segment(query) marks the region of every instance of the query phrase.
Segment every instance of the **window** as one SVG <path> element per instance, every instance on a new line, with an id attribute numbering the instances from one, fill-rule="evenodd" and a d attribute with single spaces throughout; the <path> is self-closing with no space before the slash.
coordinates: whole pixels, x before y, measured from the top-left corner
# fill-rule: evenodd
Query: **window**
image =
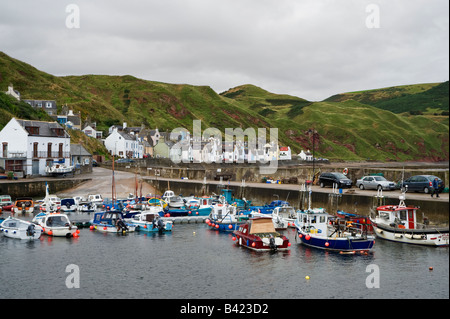
<path id="1" fill-rule="evenodd" d="M 63 143 L 59 143 L 58 157 L 59 156 L 61 159 L 63 156 Z"/>
<path id="2" fill-rule="evenodd" d="M 52 143 L 48 143 L 47 153 L 47 157 L 51 157 L 50 158 L 52 157 L 51 151 L 52 153 Z"/>
<path id="3" fill-rule="evenodd" d="M 38 142 L 34 142 L 33 147 L 33 156 L 34 158 L 38 157 Z"/>
<path id="4" fill-rule="evenodd" d="M 46 102 L 45 105 L 46 108 L 53 108 L 52 102 Z"/>
<path id="5" fill-rule="evenodd" d="M 25 128 L 29 133 L 31 135 L 39 135 L 39 127 L 27 126 Z"/>
<path id="6" fill-rule="evenodd" d="M 8 157 L 8 144 L 7 142 L 3 142 L 2 148 L 3 150 L 3 155 L 1 156 L 5 157 Z"/>

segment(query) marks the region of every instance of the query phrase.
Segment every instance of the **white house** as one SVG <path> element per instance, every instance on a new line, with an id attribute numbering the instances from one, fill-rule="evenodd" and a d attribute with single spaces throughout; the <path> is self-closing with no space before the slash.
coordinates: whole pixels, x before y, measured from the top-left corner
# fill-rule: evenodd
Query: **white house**
<path id="1" fill-rule="evenodd" d="M 101 139 L 103 134 L 103 132 L 102 131 L 98 131 L 93 127 L 90 125 L 86 125 L 88 126 L 84 127 L 82 131 L 88 136 L 91 137 L 98 139 Z"/>
<path id="2" fill-rule="evenodd" d="M 291 160 L 292 158 L 291 154 L 291 150 L 289 146 L 285 147 L 280 147 L 279 154 L 279 160 Z"/>
<path id="3" fill-rule="evenodd" d="M 20 92 L 16 90 L 15 91 L 12 84 L 8 86 L 8 91 L 7 91 L 4 93 L 13 97 L 19 101 L 20 101 L 21 97 L 20 99 Z"/>
<path id="4" fill-rule="evenodd" d="M 125 132 L 114 129 L 110 135 L 106 138 L 104 142 L 105 146 L 109 152 L 123 158 L 143 158 L 144 152 L 144 146 L 135 135 L 125 133 Z"/>
<path id="5" fill-rule="evenodd" d="M 0 166 L 4 167 L 6 171 L 23 172 L 24 175 L 46 175 L 45 170 L 46 166 L 52 166 L 55 161 L 66 166 L 70 166 L 70 136 L 58 122 L 51 122 L 24 120 L 12 118 L 0 132 Z"/>
<path id="6" fill-rule="evenodd" d="M 313 157 L 309 150 L 306 153 L 302 150 L 298 155 L 302 160 L 307 161 L 312 161 L 313 159 Z"/>

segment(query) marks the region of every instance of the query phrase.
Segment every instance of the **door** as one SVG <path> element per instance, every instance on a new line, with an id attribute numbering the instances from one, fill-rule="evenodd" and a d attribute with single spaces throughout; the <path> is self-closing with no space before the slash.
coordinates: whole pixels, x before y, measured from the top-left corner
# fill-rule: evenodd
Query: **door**
<path id="1" fill-rule="evenodd" d="M 414 215 L 414 211 L 412 210 L 408 210 L 408 225 L 409 229 L 415 229 Z"/>
<path id="2" fill-rule="evenodd" d="M 33 160 L 32 163 L 32 175 L 39 175 L 39 160 Z"/>

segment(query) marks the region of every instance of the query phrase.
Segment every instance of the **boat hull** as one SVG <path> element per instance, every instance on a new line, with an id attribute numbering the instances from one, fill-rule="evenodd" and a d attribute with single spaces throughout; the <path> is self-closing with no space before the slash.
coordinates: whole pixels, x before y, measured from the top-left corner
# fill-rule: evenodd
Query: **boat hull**
<path id="1" fill-rule="evenodd" d="M 160 229 L 156 226 L 157 227 L 153 227 L 153 223 L 147 222 L 139 222 L 135 221 L 133 222 L 136 226 L 135 230 L 137 231 L 150 232 L 160 232 L 160 231 Z M 173 226 L 172 222 L 165 222 L 164 228 L 162 229 L 161 230 L 163 232 L 168 232 L 172 231 L 172 226 Z"/>
<path id="2" fill-rule="evenodd" d="M 444 247 L 449 246 L 449 228 L 437 230 L 429 229 L 416 229 L 412 230 L 395 228 L 383 225 L 372 223 L 375 233 L 378 238 L 390 241 L 408 244 L 429 246 L 440 247 Z"/>
<path id="3" fill-rule="evenodd" d="M 68 238 L 73 237 L 76 232 L 79 228 L 76 226 L 73 226 L 69 227 L 45 227 L 44 229 L 44 233 L 49 236 L 58 237 L 64 237 Z"/>
<path id="4" fill-rule="evenodd" d="M 28 231 L 28 226 L 32 225 L 31 223 L 19 220 L 10 220 L 9 223 L 15 223 L 17 226 L 12 227 L 4 225 L 8 223 L 8 220 L 5 224 L 1 223 L 0 226 L 0 230 L 4 235 L 6 237 L 15 239 L 28 240 L 32 240 L 39 239 L 43 231 L 41 227 L 37 225 L 32 224 L 34 225 L 34 233 L 30 234 Z"/>
<path id="5" fill-rule="evenodd" d="M 103 224 L 92 224 L 95 230 L 96 230 L 103 233 L 115 233 L 119 234 L 133 232 L 136 230 L 136 226 L 127 225 L 128 229 L 129 230 L 125 230 L 119 229 L 115 226 Z"/>
<path id="6" fill-rule="evenodd" d="M 375 241 L 373 237 L 363 238 L 358 238 L 354 237 L 340 238 L 320 237 L 309 234 L 298 232 L 300 240 L 303 245 L 320 249 L 334 251 L 368 251 L 372 249 L 374 245 Z"/>

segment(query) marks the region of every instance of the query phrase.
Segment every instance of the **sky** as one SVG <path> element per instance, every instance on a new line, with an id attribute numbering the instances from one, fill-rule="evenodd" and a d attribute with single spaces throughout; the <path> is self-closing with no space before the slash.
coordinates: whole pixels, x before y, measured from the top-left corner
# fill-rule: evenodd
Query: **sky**
<path id="1" fill-rule="evenodd" d="M 93 74 L 112 75 L 130 75 L 147 80 L 179 84 L 208 85 L 218 93 L 243 84 L 252 84 L 274 93 L 294 95 L 315 102 L 339 93 L 418 83 L 441 82 L 449 80 L 449 0 L 190 0 L 130 0 L 124 1 L 102 0 L 18 0 L 12 1 L 0 0 L 0 50 L 12 57 L 32 65 L 40 70 L 57 76 Z"/>

